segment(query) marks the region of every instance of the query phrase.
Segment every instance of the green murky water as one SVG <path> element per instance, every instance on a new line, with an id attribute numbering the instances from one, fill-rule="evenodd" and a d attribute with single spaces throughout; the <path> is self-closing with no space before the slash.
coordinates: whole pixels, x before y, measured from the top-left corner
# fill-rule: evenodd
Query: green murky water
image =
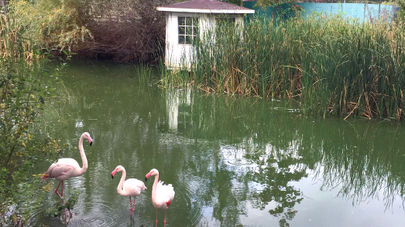
<path id="1" fill-rule="evenodd" d="M 71 145 L 71 150 L 64 152 L 63 157 L 73 157 L 81 164 L 77 144 L 80 134 L 85 131 L 90 132 L 94 140 L 93 146 L 84 145 L 89 164 L 88 171 L 82 176 L 67 180 L 65 184 L 65 194 L 68 198 L 74 189 L 79 190 L 79 199 L 73 210 L 73 217 L 68 226 L 154 226 L 155 212 L 151 200 L 152 181 L 145 184 L 149 189 L 137 198 L 134 217 L 130 215 L 128 198 L 119 196 L 116 191 L 119 178 L 111 179 L 111 172 L 118 163 L 126 168 L 128 177 L 142 179 L 150 169 L 157 168 L 160 172 L 160 179 L 174 186 L 176 194 L 173 202 L 167 213 L 167 226 L 376 226 L 402 226 L 405 222 L 404 198 L 405 182 L 405 127 L 395 123 L 360 120 L 355 121 L 306 119 L 301 117 L 299 112 L 276 101 L 270 102 L 257 99 L 228 97 L 200 94 L 186 89 L 172 90 L 162 90 L 140 78 L 133 66 L 128 66 L 98 63 L 74 63 L 67 69 L 63 80 L 65 88 L 60 91 L 65 101 L 49 113 L 49 125 L 57 129 L 61 139 Z M 39 211 L 31 221 L 33 225 L 57 226 L 63 224 L 58 218 L 48 217 Z M 58 200 L 52 188 L 43 207 L 53 206 Z M 39 173 L 45 171 L 49 162 L 37 168 Z M 163 212 L 159 212 L 159 226 L 163 226 Z M 53 189 L 58 184 L 54 180 Z"/>

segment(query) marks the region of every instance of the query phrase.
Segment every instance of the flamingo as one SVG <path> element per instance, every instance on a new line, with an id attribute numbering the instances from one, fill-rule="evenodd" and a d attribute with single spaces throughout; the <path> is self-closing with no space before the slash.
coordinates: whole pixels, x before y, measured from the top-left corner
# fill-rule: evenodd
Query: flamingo
<path id="1" fill-rule="evenodd" d="M 78 146 L 83 165 L 81 169 L 77 161 L 71 158 L 63 158 L 59 159 L 56 163 L 51 164 L 47 171 L 43 174 L 41 178 L 45 180 L 49 178 L 55 178 L 60 181 L 55 191 L 55 192 L 64 204 L 63 193 L 63 181 L 71 177 L 81 176 L 87 171 L 88 165 L 87 159 L 84 150 L 83 145 L 83 141 L 86 137 L 91 147 L 93 140 L 88 132 L 84 132 L 80 137 Z M 61 185 L 61 193 L 59 193 L 59 188 Z"/>
<path id="2" fill-rule="evenodd" d="M 139 180 L 134 178 L 130 178 L 126 180 L 125 181 L 126 175 L 126 171 L 124 167 L 120 165 L 119 165 L 112 171 L 111 175 L 112 179 L 117 172 L 122 172 L 122 175 L 119 183 L 117 187 L 117 193 L 122 196 L 129 196 L 130 202 L 130 210 L 133 214 L 134 213 L 136 196 L 137 196 L 143 191 L 147 189 L 143 182 Z M 131 201 L 131 195 L 132 197 L 133 195 L 134 199 L 133 204 Z"/>
<path id="3" fill-rule="evenodd" d="M 166 216 L 167 210 L 172 202 L 173 198 L 174 198 L 175 192 L 173 187 L 171 184 L 167 185 L 166 185 L 161 181 L 159 181 L 159 171 L 156 169 L 152 169 L 145 177 L 145 182 L 151 176 L 155 176 L 155 177 L 152 189 L 152 203 L 156 210 L 156 218 L 155 220 L 156 226 L 158 222 L 157 217 L 158 208 L 164 209 L 165 212 L 164 217 L 164 225 L 166 225 Z"/>

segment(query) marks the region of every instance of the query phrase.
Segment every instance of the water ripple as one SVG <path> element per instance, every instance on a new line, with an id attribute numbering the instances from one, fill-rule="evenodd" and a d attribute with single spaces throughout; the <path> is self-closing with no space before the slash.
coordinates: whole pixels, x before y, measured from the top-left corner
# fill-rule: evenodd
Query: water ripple
<path id="1" fill-rule="evenodd" d="M 89 212 L 74 212 L 74 216 L 72 220 L 69 224 L 73 226 L 111 226 L 115 225 L 120 218 L 118 212 L 114 211 L 112 205 L 103 201 L 92 201 L 91 208 Z"/>
<path id="2" fill-rule="evenodd" d="M 176 207 L 176 212 L 182 213 L 188 215 L 188 219 L 190 222 L 190 226 L 197 226 L 202 218 L 201 206 L 202 199 L 198 195 L 198 190 L 201 186 L 198 179 L 193 179 L 193 177 L 191 176 L 186 177 L 186 179 L 182 180 L 181 184 L 177 184 L 175 189 L 176 193 L 175 198 L 173 203 Z M 177 207 L 176 204 L 182 204 L 182 207 Z"/>
<path id="3" fill-rule="evenodd" d="M 114 226 L 118 223 L 122 222 L 122 217 L 124 212 L 118 212 L 113 209 L 112 205 L 101 200 L 97 201 L 98 200 L 81 203 L 77 203 L 72 212 L 73 216 L 70 220 L 69 218 L 65 219 L 63 216 L 55 217 L 49 212 L 49 208 L 44 207 L 39 209 L 34 212 L 32 216 L 28 219 L 27 226 L 59 226 L 68 224 L 70 226 Z"/>

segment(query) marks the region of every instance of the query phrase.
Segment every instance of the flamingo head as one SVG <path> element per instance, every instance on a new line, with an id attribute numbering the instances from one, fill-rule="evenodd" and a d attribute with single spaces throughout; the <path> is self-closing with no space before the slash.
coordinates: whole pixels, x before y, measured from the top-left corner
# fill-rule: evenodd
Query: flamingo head
<path id="1" fill-rule="evenodd" d="M 87 138 L 88 141 L 91 147 L 92 143 L 93 145 L 93 140 L 88 132 L 84 132 L 83 135 L 86 139 Z"/>
<path id="2" fill-rule="evenodd" d="M 111 176 L 113 179 L 115 175 L 117 172 L 120 172 L 124 170 L 124 167 L 120 165 L 119 165 L 112 171 Z"/>
<path id="3" fill-rule="evenodd" d="M 157 169 L 153 169 L 151 170 L 150 170 L 148 174 L 145 175 L 145 181 L 147 181 L 147 179 L 151 176 L 159 175 L 159 171 Z"/>

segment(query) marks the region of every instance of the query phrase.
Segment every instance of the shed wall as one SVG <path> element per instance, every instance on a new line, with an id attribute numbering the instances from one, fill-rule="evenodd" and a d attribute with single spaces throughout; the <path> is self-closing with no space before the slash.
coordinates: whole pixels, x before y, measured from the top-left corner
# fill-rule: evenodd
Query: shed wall
<path id="1" fill-rule="evenodd" d="M 168 12 L 166 15 L 166 35 L 165 58 L 165 63 L 166 67 L 170 69 L 181 68 L 190 68 L 192 64 L 195 60 L 195 52 L 194 47 L 190 44 L 178 44 L 178 16 L 190 16 L 199 17 L 199 26 L 200 38 L 202 39 L 206 38 L 205 33 L 207 33 L 215 28 L 215 17 L 219 14 L 204 14 L 186 13 Z M 243 15 L 232 15 L 235 19 L 236 24 L 243 27 Z M 212 41 L 215 37 L 211 36 Z"/>

